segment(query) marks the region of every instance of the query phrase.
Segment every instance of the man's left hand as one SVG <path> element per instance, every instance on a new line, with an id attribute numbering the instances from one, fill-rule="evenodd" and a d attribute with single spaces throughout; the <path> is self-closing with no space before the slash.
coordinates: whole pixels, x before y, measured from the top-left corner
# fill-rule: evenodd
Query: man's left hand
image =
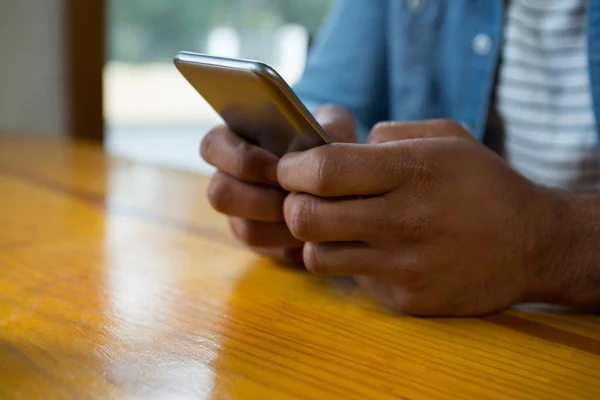
<path id="1" fill-rule="evenodd" d="M 353 275 L 362 287 L 373 293 L 382 303 L 398 311 L 419 315 L 465 316 L 485 314 L 501 310 L 515 303 L 538 298 L 546 292 L 544 265 L 547 247 L 552 235 L 555 200 L 550 191 L 536 186 L 511 169 L 506 162 L 473 139 L 460 125 L 446 120 L 409 123 L 385 123 L 375 126 L 367 145 L 334 144 L 284 156 L 278 166 L 278 179 L 282 187 L 293 193 L 286 198 L 284 209 L 285 219 L 293 235 L 306 243 L 303 255 L 306 266 L 311 272 L 322 275 Z"/>

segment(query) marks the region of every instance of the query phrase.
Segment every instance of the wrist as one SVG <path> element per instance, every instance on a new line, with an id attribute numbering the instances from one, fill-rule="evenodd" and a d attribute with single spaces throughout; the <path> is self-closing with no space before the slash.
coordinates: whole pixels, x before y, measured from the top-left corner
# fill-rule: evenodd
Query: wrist
<path id="1" fill-rule="evenodd" d="M 525 302 L 562 303 L 561 298 L 563 294 L 561 272 L 562 262 L 567 252 L 566 244 L 564 239 L 565 233 L 565 221 L 570 212 L 569 199 L 569 194 L 563 191 L 539 187 L 540 197 L 533 203 L 536 210 L 530 229 L 532 240 L 530 257 L 527 262 L 528 287 Z"/>
<path id="2" fill-rule="evenodd" d="M 598 231 L 596 227 L 600 222 L 600 214 L 595 206 L 596 197 L 559 190 L 544 189 L 548 205 L 539 224 L 542 228 L 537 247 L 536 258 L 532 263 L 532 284 L 527 301 L 580 306 L 589 306 L 598 303 L 598 287 L 592 287 L 600 281 L 593 282 L 593 275 L 600 279 L 598 265 Z"/>

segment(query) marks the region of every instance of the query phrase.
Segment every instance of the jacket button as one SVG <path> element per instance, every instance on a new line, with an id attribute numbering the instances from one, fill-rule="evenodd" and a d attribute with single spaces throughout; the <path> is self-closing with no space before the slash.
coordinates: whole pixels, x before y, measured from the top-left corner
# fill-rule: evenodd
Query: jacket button
<path id="1" fill-rule="evenodd" d="M 472 43 L 472 47 L 474 52 L 479 55 L 483 56 L 488 55 L 491 50 L 492 46 L 492 40 L 489 35 L 481 33 L 475 36 Z"/>

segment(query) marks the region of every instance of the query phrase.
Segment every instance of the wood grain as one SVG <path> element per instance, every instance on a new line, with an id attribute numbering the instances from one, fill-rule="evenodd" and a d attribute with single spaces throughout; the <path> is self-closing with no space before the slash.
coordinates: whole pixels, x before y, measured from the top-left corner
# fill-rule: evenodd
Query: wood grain
<path id="1" fill-rule="evenodd" d="M 315 278 L 300 270 L 276 266 L 249 253 L 231 239 L 223 219 L 210 209 L 205 198 L 206 177 L 110 158 L 93 145 L 12 138 L 0 138 L 0 399 L 200 398 L 209 399 L 600 399 L 600 319 L 597 315 L 514 311 L 479 319 L 421 319 L 389 314 L 359 291 L 351 280 Z"/>

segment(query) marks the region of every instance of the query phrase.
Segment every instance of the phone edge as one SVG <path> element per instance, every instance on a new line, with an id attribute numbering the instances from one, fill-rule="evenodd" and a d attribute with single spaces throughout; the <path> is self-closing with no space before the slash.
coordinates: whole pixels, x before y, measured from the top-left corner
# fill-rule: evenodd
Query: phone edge
<path id="1" fill-rule="evenodd" d="M 173 60 L 175 66 L 179 70 L 178 63 L 185 63 L 196 64 L 198 63 L 238 69 L 242 68 L 266 80 L 270 83 L 275 86 L 276 90 L 287 98 L 296 111 L 301 114 L 313 129 L 323 140 L 327 144 L 333 143 L 333 141 L 307 108 L 281 76 L 271 67 L 265 63 L 253 60 L 237 59 L 206 55 L 205 54 L 182 51 L 176 54 Z M 222 63 L 214 64 L 210 63 L 210 59 L 215 59 Z"/>
<path id="2" fill-rule="evenodd" d="M 256 74 L 266 79 L 276 87 L 279 92 L 285 96 L 296 109 L 300 113 L 323 140 L 327 144 L 334 143 L 327 133 L 314 117 L 310 111 L 293 91 L 293 90 L 277 72 L 267 64 L 258 61 L 252 63 L 252 71 Z"/>

